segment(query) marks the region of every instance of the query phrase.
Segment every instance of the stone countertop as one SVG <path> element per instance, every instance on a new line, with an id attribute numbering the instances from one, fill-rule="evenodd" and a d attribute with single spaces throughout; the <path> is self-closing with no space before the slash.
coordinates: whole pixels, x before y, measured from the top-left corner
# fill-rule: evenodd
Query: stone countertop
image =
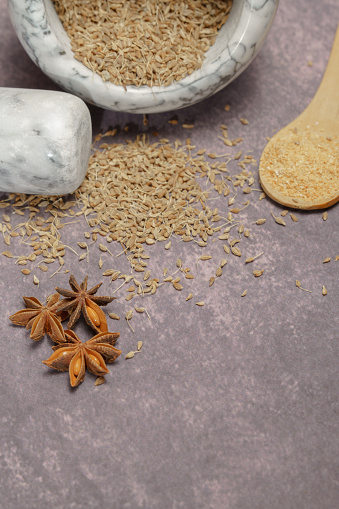
<path id="1" fill-rule="evenodd" d="M 32 275 L 24 276 L 11 258 L 0 257 L 2 302 L 0 351 L 2 384 L 0 400 L 0 506 L 4 508 L 54 508 L 195 509 L 335 509 L 338 498 L 338 317 L 339 231 L 338 205 L 329 209 L 327 222 L 322 219 L 322 211 L 295 211 L 298 223 L 286 216 L 287 227 L 277 225 L 270 214 L 280 215 L 283 207 L 254 193 L 242 218 L 247 225 L 264 216 L 267 221 L 244 246 L 246 257 L 264 251 L 255 267 L 231 256 L 222 276 L 209 288 L 208 280 L 222 256 L 221 243 L 210 241 L 208 251 L 214 258 L 195 267 L 202 250 L 195 244 L 174 240 L 168 252 L 161 243 L 149 247 L 151 273 L 158 276 L 166 265 L 172 271 L 179 256 L 197 277 L 179 292 L 168 286 L 160 287 L 156 295 L 127 302 L 123 291 L 107 309 L 123 317 L 109 325 L 121 333 L 117 346 L 124 352 L 112 366 L 104 384 L 95 388 L 93 376 L 87 373 L 84 382 L 75 390 L 70 389 L 67 374 L 48 369 L 40 362 L 51 354 L 51 341 L 46 337 L 35 345 L 26 330 L 12 325 L 7 317 L 23 307 L 22 295 L 32 295 L 42 299 L 58 286 L 67 287 L 68 275 L 61 272 L 50 279 L 51 271 L 38 273 L 41 286 L 33 286 Z M 110 127 L 118 127 L 117 142 L 144 132 L 156 141 L 155 132 L 171 140 L 191 138 L 193 144 L 210 152 L 234 154 L 239 149 L 259 160 L 267 138 L 298 115 L 314 96 L 325 68 L 339 17 L 338 0 L 282 0 L 266 44 L 249 68 L 232 84 L 208 100 L 176 112 L 150 115 L 146 127 L 141 116 L 106 111 L 90 106 L 94 135 Z M 8 18 L 5 0 L 0 0 L 0 86 L 56 90 L 55 85 L 36 68 L 19 44 Z M 108 255 L 93 248 L 89 265 L 66 252 L 65 265 L 80 281 L 88 272 L 90 285 L 103 280 L 102 295 L 116 288 L 100 275 L 110 263 Z M 87 227 L 83 217 L 69 230 L 65 229 L 65 242 L 74 248 Z M 146 306 L 152 321 L 141 315 L 133 317 L 134 334 L 123 318 L 132 305 Z M 220 124 L 227 124 L 231 138 L 244 137 L 242 144 L 229 150 L 220 139 Z M 144 343 L 140 354 L 127 361 L 125 356 L 141 339 Z M 127 272 L 128 262 L 122 256 L 115 259 L 115 267 Z M 220 198 L 210 203 L 227 213 L 227 199 Z M 88 331 L 82 322 L 74 330 L 88 339 Z M 262 278 L 253 278 L 252 269 L 265 268 Z M 168 122 L 175 114 L 179 122 L 175 127 Z M 239 169 L 233 160 L 229 166 L 232 174 Z M 251 167 L 258 187 L 257 165 Z M 195 124 L 192 130 L 183 129 L 183 123 Z M 308 293 L 295 287 L 297 278 Z M 100 253 L 105 263 L 101 271 L 98 265 Z M 117 254 L 120 247 L 111 243 L 112 253 Z M 205 300 L 204 308 L 194 305 L 199 300 Z M 195 299 L 184 301 L 190 290 Z M 321 290 L 324 284 L 329 292 L 323 297 Z M 1 238 L 1 251 L 9 249 Z M 242 125 L 240 118 L 248 119 L 249 125 Z M 240 297 L 246 287 L 248 295 Z"/>

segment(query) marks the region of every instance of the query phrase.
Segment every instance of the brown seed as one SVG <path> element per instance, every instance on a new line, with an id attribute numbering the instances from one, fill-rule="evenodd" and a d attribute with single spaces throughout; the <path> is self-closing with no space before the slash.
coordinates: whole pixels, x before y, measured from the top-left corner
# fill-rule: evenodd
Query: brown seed
<path id="1" fill-rule="evenodd" d="M 137 346 L 137 350 L 140 351 L 143 345 L 143 342 L 142 341 L 138 341 Z"/>
<path id="2" fill-rule="evenodd" d="M 218 277 L 220 277 L 222 274 L 222 268 L 220 267 L 219 266 L 216 270 L 215 276 L 216 275 Z"/>
<path id="3" fill-rule="evenodd" d="M 330 257 L 326 257 L 323 261 L 323 263 L 329 263 L 331 259 Z"/>
<path id="4" fill-rule="evenodd" d="M 255 270 L 254 269 L 253 274 L 255 277 L 259 277 L 264 273 L 264 269 L 260 270 Z"/>
<path id="5" fill-rule="evenodd" d="M 127 311 L 125 315 L 125 318 L 126 320 L 130 320 L 132 318 L 133 314 L 133 310 L 131 309 L 132 310 Z"/>
<path id="6" fill-rule="evenodd" d="M 236 256 L 241 257 L 241 252 L 239 248 L 235 247 L 231 247 L 231 252 Z"/>
<path id="7" fill-rule="evenodd" d="M 9 258 L 13 258 L 13 255 L 11 251 L 3 251 L 2 254 L 3 255 Z"/>
<path id="8" fill-rule="evenodd" d="M 209 286 L 212 286 L 213 285 L 215 281 L 215 277 L 212 276 L 209 280 Z"/>
<path id="9" fill-rule="evenodd" d="M 245 289 L 241 295 L 241 297 L 242 297 L 246 296 L 247 292 L 247 289 Z"/>
<path id="10" fill-rule="evenodd" d="M 103 376 L 98 376 L 95 381 L 94 385 L 96 386 L 103 385 L 101 384 L 105 383 L 105 377 Z"/>
<path id="11" fill-rule="evenodd" d="M 292 213 L 290 213 L 290 215 L 291 219 L 295 222 L 299 221 L 298 220 L 297 216 L 296 216 Z"/>
<path id="12" fill-rule="evenodd" d="M 325 222 L 328 218 L 328 213 L 326 210 L 324 213 L 323 211 L 322 218 Z"/>
<path id="13" fill-rule="evenodd" d="M 110 318 L 116 320 L 120 320 L 120 318 L 117 314 L 110 312 L 108 314 Z"/>
<path id="14" fill-rule="evenodd" d="M 277 216 L 274 215 L 272 211 L 271 214 L 277 224 L 284 226 L 286 226 L 286 223 L 285 222 L 281 217 Z"/>
<path id="15" fill-rule="evenodd" d="M 265 223 L 266 221 L 266 219 L 262 218 L 263 219 L 258 219 L 256 222 L 257 225 L 261 225 Z"/>
<path id="16" fill-rule="evenodd" d="M 188 293 L 190 294 L 186 297 L 186 301 L 191 300 L 193 298 L 193 294 L 192 293 Z"/>
<path id="17" fill-rule="evenodd" d="M 288 210 L 283 210 L 280 215 L 283 217 L 284 217 L 288 214 Z"/>
<path id="18" fill-rule="evenodd" d="M 196 305 L 201 307 L 204 306 L 204 301 L 198 301 L 200 302 L 196 302 Z"/>
<path id="19" fill-rule="evenodd" d="M 179 283 L 173 283 L 173 286 L 176 290 L 181 291 L 183 288 L 183 286 Z"/>
<path id="20" fill-rule="evenodd" d="M 139 353 L 135 351 L 131 351 L 127 353 L 125 357 L 125 359 L 130 359 L 134 357 L 135 353 Z"/>
<path id="21" fill-rule="evenodd" d="M 326 288 L 324 287 L 326 286 L 322 286 L 322 295 L 324 296 L 328 294 L 326 293 L 328 293 Z"/>

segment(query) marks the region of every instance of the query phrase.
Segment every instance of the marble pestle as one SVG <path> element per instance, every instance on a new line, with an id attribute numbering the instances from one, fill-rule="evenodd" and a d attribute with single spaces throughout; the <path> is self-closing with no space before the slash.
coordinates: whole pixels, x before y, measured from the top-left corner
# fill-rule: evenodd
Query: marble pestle
<path id="1" fill-rule="evenodd" d="M 7 88 L 0 88 L 0 191 L 31 194 L 50 195 L 64 195 L 72 192 L 82 183 L 87 170 L 91 147 L 92 137 L 91 117 L 88 108 L 82 99 L 64 92 Z"/>

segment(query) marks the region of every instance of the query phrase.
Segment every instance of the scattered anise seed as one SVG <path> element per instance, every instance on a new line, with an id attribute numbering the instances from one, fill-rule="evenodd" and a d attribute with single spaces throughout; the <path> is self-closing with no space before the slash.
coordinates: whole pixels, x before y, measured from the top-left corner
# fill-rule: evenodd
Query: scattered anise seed
<path id="1" fill-rule="evenodd" d="M 181 258 L 177 259 L 176 264 L 177 267 L 180 268 L 181 268 L 183 264 L 182 263 L 181 259 L 179 259 Z"/>
<path id="2" fill-rule="evenodd" d="M 127 311 L 125 315 L 125 318 L 126 320 L 130 320 L 132 318 L 133 314 L 133 310 L 131 309 L 132 310 Z"/>
<path id="3" fill-rule="evenodd" d="M 326 293 L 328 293 L 326 288 L 324 287 L 326 286 L 322 286 L 322 295 L 324 296 L 328 294 Z"/>
<path id="4" fill-rule="evenodd" d="M 190 294 L 186 297 L 186 301 L 191 300 L 193 298 L 193 294 L 192 293 L 188 293 Z"/>
<path id="5" fill-rule="evenodd" d="M 297 287 L 301 290 L 308 292 L 308 293 L 312 293 L 311 291 L 306 289 L 301 286 L 301 282 L 298 280 L 296 280 L 296 287 Z"/>
<path id="6" fill-rule="evenodd" d="M 286 226 L 286 223 L 285 222 L 281 217 L 277 216 L 274 215 L 272 211 L 271 214 L 277 224 L 284 226 Z"/>
<path id="7" fill-rule="evenodd" d="M 235 247 L 231 247 L 231 252 L 236 256 L 241 257 L 241 252 L 239 248 Z"/>
<path id="8" fill-rule="evenodd" d="M 200 307 L 204 306 L 204 301 L 198 301 L 200 302 L 196 302 L 196 305 Z"/>
<path id="9" fill-rule="evenodd" d="M 265 223 L 266 221 L 266 219 L 262 218 L 260 219 L 259 219 L 255 222 L 257 225 L 261 225 Z"/>
<path id="10" fill-rule="evenodd" d="M 325 222 L 328 218 L 328 213 L 326 210 L 324 213 L 323 211 L 322 218 Z"/>
<path id="11" fill-rule="evenodd" d="M 13 258 L 13 255 L 11 251 L 3 251 L 2 254 L 3 255 L 9 258 Z"/>
<path id="12" fill-rule="evenodd" d="M 127 353 L 125 357 L 125 359 L 129 359 L 133 358 L 136 353 L 139 353 L 139 351 L 131 351 Z"/>
<path id="13" fill-rule="evenodd" d="M 142 341 L 138 341 L 137 346 L 137 350 L 140 351 L 143 345 L 143 342 Z"/>
<path id="14" fill-rule="evenodd" d="M 212 259 L 212 256 L 210 255 L 203 255 L 198 259 L 204 261 Z"/>
<path id="15" fill-rule="evenodd" d="M 111 319 L 117 320 L 120 320 L 120 317 L 116 314 L 111 312 L 109 313 L 108 314 Z"/>
<path id="16" fill-rule="evenodd" d="M 330 257 L 326 257 L 323 261 L 323 263 L 329 263 L 331 259 Z"/>
<path id="17" fill-rule="evenodd" d="M 335 260 L 336 262 L 339 261 L 339 255 L 336 255 Z"/>
<path id="18" fill-rule="evenodd" d="M 288 213 L 288 209 L 287 211 L 286 209 L 282 211 L 280 215 L 283 217 L 285 217 Z"/>
<path id="19" fill-rule="evenodd" d="M 222 274 L 222 268 L 219 266 L 216 270 L 216 274 L 215 272 L 216 277 L 220 277 Z"/>
<path id="20" fill-rule="evenodd" d="M 227 259 L 222 259 L 220 263 L 220 267 L 223 268 L 227 263 Z"/>
<path id="21" fill-rule="evenodd" d="M 264 273 L 264 269 L 260 270 L 255 270 L 254 269 L 253 274 L 255 277 L 259 277 Z"/>
<path id="22" fill-rule="evenodd" d="M 213 285 L 215 281 L 215 277 L 212 276 L 209 280 L 209 286 L 212 286 Z"/>
<path id="23" fill-rule="evenodd" d="M 39 280 L 36 276 L 35 274 L 33 277 L 33 282 L 35 285 L 39 285 Z"/>
<path id="24" fill-rule="evenodd" d="M 173 286 L 176 290 L 181 291 L 183 288 L 183 286 L 179 283 L 173 283 Z"/>
<path id="25" fill-rule="evenodd" d="M 291 219 L 295 222 L 298 222 L 298 220 L 297 216 L 296 216 L 292 213 L 290 213 L 290 215 Z"/>
<path id="26" fill-rule="evenodd" d="M 245 289 L 241 295 L 241 297 L 242 297 L 246 296 L 247 292 L 247 289 Z"/>
<path id="27" fill-rule="evenodd" d="M 103 385 L 102 384 L 106 381 L 104 376 L 98 376 L 95 381 L 94 385 L 97 386 Z"/>

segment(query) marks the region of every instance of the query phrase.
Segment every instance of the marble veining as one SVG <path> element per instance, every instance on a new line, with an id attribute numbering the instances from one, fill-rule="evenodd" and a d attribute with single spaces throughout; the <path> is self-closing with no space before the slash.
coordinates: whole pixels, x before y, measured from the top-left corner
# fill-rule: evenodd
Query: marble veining
<path id="1" fill-rule="evenodd" d="M 51 195 L 62 195 L 73 192 L 82 182 L 87 170 L 92 138 L 91 119 L 89 111 L 85 103 L 73 95 L 63 92 L 6 88 L 0 88 L 0 191 L 34 194 Z"/>
<path id="2" fill-rule="evenodd" d="M 86 101 L 106 109 L 136 113 L 148 113 L 175 110 L 198 102 L 212 95 L 233 81 L 252 61 L 260 49 L 271 26 L 278 4 L 278 0 L 234 0 L 229 18 L 218 34 L 215 44 L 208 51 L 202 67 L 180 81 L 166 87 L 128 86 L 126 91 L 123 87 L 106 82 L 75 59 L 71 50 L 69 38 L 65 32 L 50 0 L 7 0 L 11 20 L 20 41 L 29 56 L 41 70 L 65 90 L 79 96 Z"/>

